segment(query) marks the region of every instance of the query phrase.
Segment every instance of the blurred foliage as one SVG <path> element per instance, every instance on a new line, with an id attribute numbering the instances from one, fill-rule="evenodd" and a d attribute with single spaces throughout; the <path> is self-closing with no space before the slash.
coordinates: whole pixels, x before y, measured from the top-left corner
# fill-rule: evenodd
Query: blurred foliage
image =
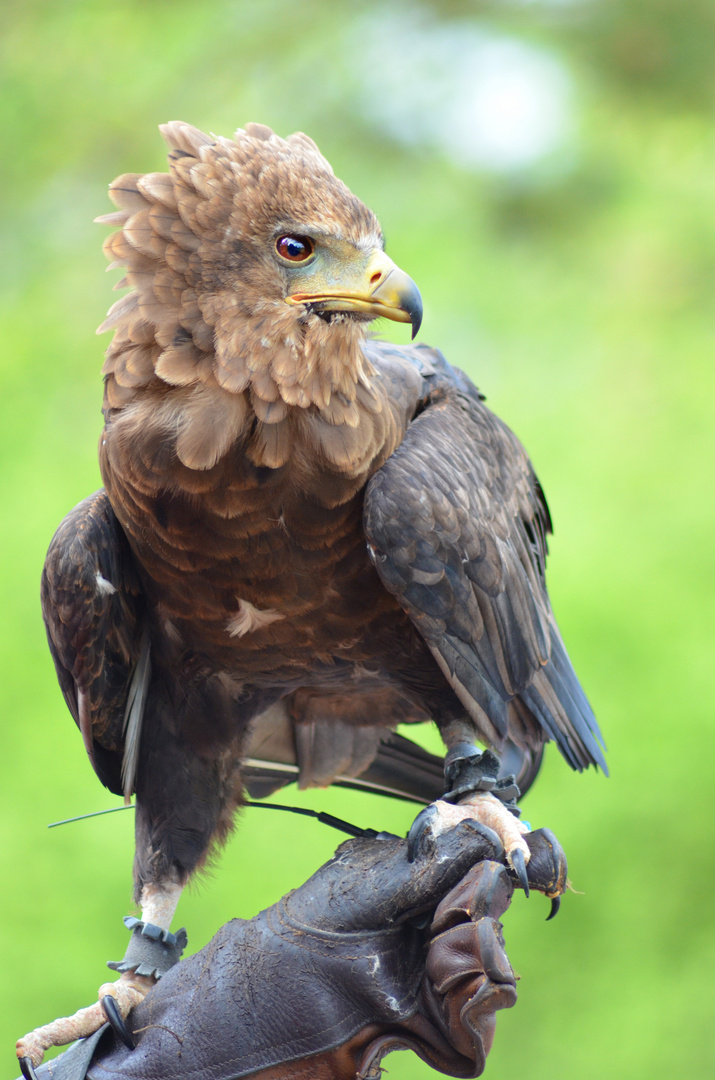
<path id="1" fill-rule="evenodd" d="M 715 7 L 710 0 L 499 0 L 432 3 L 433 18 L 464 20 L 550 51 L 573 80 L 576 124 L 558 168 L 513 177 L 470 173 L 423 149 L 397 147 L 364 118 L 360 97 L 366 77 L 380 84 L 380 70 L 361 71 L 360 16 L 390 7 L 323 2 L 156 0 L 6 1 L 0 14 L 1 224 L 2 506 L 1 644 L 3 661 L 0 790 L 4 889 L 0 895 L 2 1076 L 14 1077 L 13 1039 L 31 1027 L 90 1002 L 105 974 L 103 961 L 123 955 L 132 851 L 132 811 L 47 831 L 47 822 L 113 803 L 94 778 L 54 680 L 39 613 L 38 580 L 46 546 L 63 513 L 99 484 L 95 447 L 101 424 L 99 371 L 105 343 L 92 336 L 112 298 L 93 216 L 108 210 L 104 185 L 120 172 L 161 169 L 164 158 L 156 124 L 176 117 L 224 134 L 250 119 L 312 134 L 344 180 L 381 216 L 393 257 L 418 280 L 427 305 L 422 340 L 438 345 L 472 375 L 529 448 L 547 491 L 556 525 L 548 578 L 560 625 L 609 743 L 612 777 L 573 774 L 553 752 L 524 808 L 533 824 L 554 827 L 569 853 L 574 887 L 556 921 L 545 926 L 546 903 L 517 896 L 505 920 L 506 943 L 521 980 L 518 1007 L 501 1017 L 487 1075 L 660 1078 L 712 1075 L 715 1064 L 710 975 L 715 949 L 710 891 L 715 871 L 711 823 L 715 808 L 712 743 L 713 531 L 715 208 L 712 193 L 715 168 Z M 196 950 L 230 916 L 251 914 L 309 875 L 340 838 L 318 824 L 250 809 L 211 873 L 180 903 L 179 916 Z M 395 832 L 407 829 L 411 808 L 360 794 L 290 792 L 297 801 Z M 430 1076 L 428 1067 L 401 1053 L 387 1062 L 393 1080 Z M 408 21 L 418 7 L 405 3 L 396 10 Z"/>

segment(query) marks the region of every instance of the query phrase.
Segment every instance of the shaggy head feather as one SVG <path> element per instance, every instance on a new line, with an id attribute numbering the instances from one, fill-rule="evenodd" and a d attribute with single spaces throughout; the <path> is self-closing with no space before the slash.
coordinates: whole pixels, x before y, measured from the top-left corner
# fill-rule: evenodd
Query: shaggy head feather
<path id="1" fill-rule="evenodd" d="M 98 219 L 102 223 L 123 226 L 104 243 L 111 264 L 128 270 L 116 288 L 130 286 L 131 292 L 114 305 L 99 330 L 116 329 L 103 370 L 106 379 L 105 408 L 109 415 L 135 401 L 149 386 L 159 395 L 173 387 L 192 388 L 219 404 L 221 390 L 231 397 L 219 407 L 233 418 L 227 430 L 238 430 L 249 407 L 263 424 L 280 424 L 289 406 L 327 410 L 332 424 L 354 403 L 358 387 L 372 372 L 359 346 L 365 332 L 365 319 L 337 315 L 330 322 L 305 306 L 287 304 L 289 271 L 276 255 L 275 240 L 282 233 L 316 232 L 353 251 L 382 249 L 382 235 L 376 218 L 335 175 L 313 141 L 301 132 L 282 140 L 264 125 L 249 124 L 231 139 L 213 137 L 179 121 L 160 128 L 169 148 L 169 173 L 125 174 L 111 183 L 110 196 L 120 210 Z M 207 468 L 206 455 L 192 446 L 186 455 Z"/>

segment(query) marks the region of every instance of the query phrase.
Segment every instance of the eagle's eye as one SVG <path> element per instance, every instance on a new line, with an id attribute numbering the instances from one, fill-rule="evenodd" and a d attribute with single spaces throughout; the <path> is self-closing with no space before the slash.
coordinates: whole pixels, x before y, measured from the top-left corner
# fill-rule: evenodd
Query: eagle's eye
<path id="1" fill-rule="evenodd" d="M 314 248 L 314 243 L 309 237 L 293 235 L 282 235 L 276 241 L 276 249 L 281 258 L 293 263 L 299 263 L 304 262 L 313 254 Z"/>

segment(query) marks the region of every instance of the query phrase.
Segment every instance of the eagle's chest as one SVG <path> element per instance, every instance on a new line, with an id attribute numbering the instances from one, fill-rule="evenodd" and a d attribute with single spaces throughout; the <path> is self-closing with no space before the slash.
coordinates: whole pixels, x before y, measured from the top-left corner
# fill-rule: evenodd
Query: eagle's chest
<path id="1" fill-rule="evenodd" d="M 240 669 L 264 666 L 271 651 L 294 664 L 352 647 L 383 608 L 393 606 L 369 561 L 362 522 L 364 487 L 346 482 L 342 498 L 339 480 L 334 479 L 330 501 L 336 505 L 325 505 L 325 477 L 317 493 L 289 468 L 278 473 L 259 469 L 224 478 L 202 493 L 159 485 L 153 493 L 130 491 L 125 478 L 107 476 L 109 494 L 143 571 L 146 590 L 159 623 L 187 649 L 210 655 L 222 666 Z"/>
<path id="2" fill-rule="evenodd" d="M 316 409 L 291 409 L 269 440 L 271 424 L 259 425 L 250 411 L 236 440 L 209 469 L 190 468 L 181 458 L 177 432 L 184 432 L 191 416 L 179 393 L 156 399 L 148 395 L 108 419 L 100 449 L 100 463 L 108 495 L 136 556 L 157 630 L 179 655 L 203 658 L 210 666 L 239 671 L 284 665 L 311 665 L 316 657 L 349 656 L 362 661 L 361 642 L 375 639 L 373 628 L 388 609 L 394 615 L 399 607 L 383 588 L 369 558 L 362 524 L 366 483 L 402 441 L 408 408 L 394 405 L 382 380 L 365 408 L 354 406 L 356 426 L 333 423 Z M 220 412 L 210 412 L 204 419 L 220 423 Z"/>

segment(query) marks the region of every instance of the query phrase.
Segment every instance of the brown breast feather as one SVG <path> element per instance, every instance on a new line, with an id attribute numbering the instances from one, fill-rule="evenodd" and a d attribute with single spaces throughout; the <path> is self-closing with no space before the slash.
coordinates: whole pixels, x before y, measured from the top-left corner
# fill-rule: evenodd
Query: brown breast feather
<path id="1" fill-rule="evenodd" d="M 357 244 L 381 240 L 378 222 L 335 176 L 310 139 L 300 135 L 284 140 L 252 125 L 233 140 L 215 139 L 178 122 L 161 129 L 170 146 L 168 174 L 124 175 L 111 184 L 110 195 L 119 209 L 101 220 L 122 227 L 104 245 L 111 264 L 124 266 L 131 293 L 116 303 L 101 328 L 116 331 L 104 364 L 106 425 L 100 449 L 101 472 L 112 504 L 142 568 L 146 590 L 167 635 L 224 669 L 265 674 L 313 664 L 362 639 L 366 626 L 385 617 L 406 621 L 380 583 L 366 555 L 362 523 L 362 493 L 367 481 L 399 444 L 422 391 L 422 380 L 410 363 L 393 359 L 378 370 L 364 347 L 365 324 L 341 317 L 331 323 L 289 306 L 262 259 L 256 238 L 286 206 L 296 220 L 317 220 Z"/>

